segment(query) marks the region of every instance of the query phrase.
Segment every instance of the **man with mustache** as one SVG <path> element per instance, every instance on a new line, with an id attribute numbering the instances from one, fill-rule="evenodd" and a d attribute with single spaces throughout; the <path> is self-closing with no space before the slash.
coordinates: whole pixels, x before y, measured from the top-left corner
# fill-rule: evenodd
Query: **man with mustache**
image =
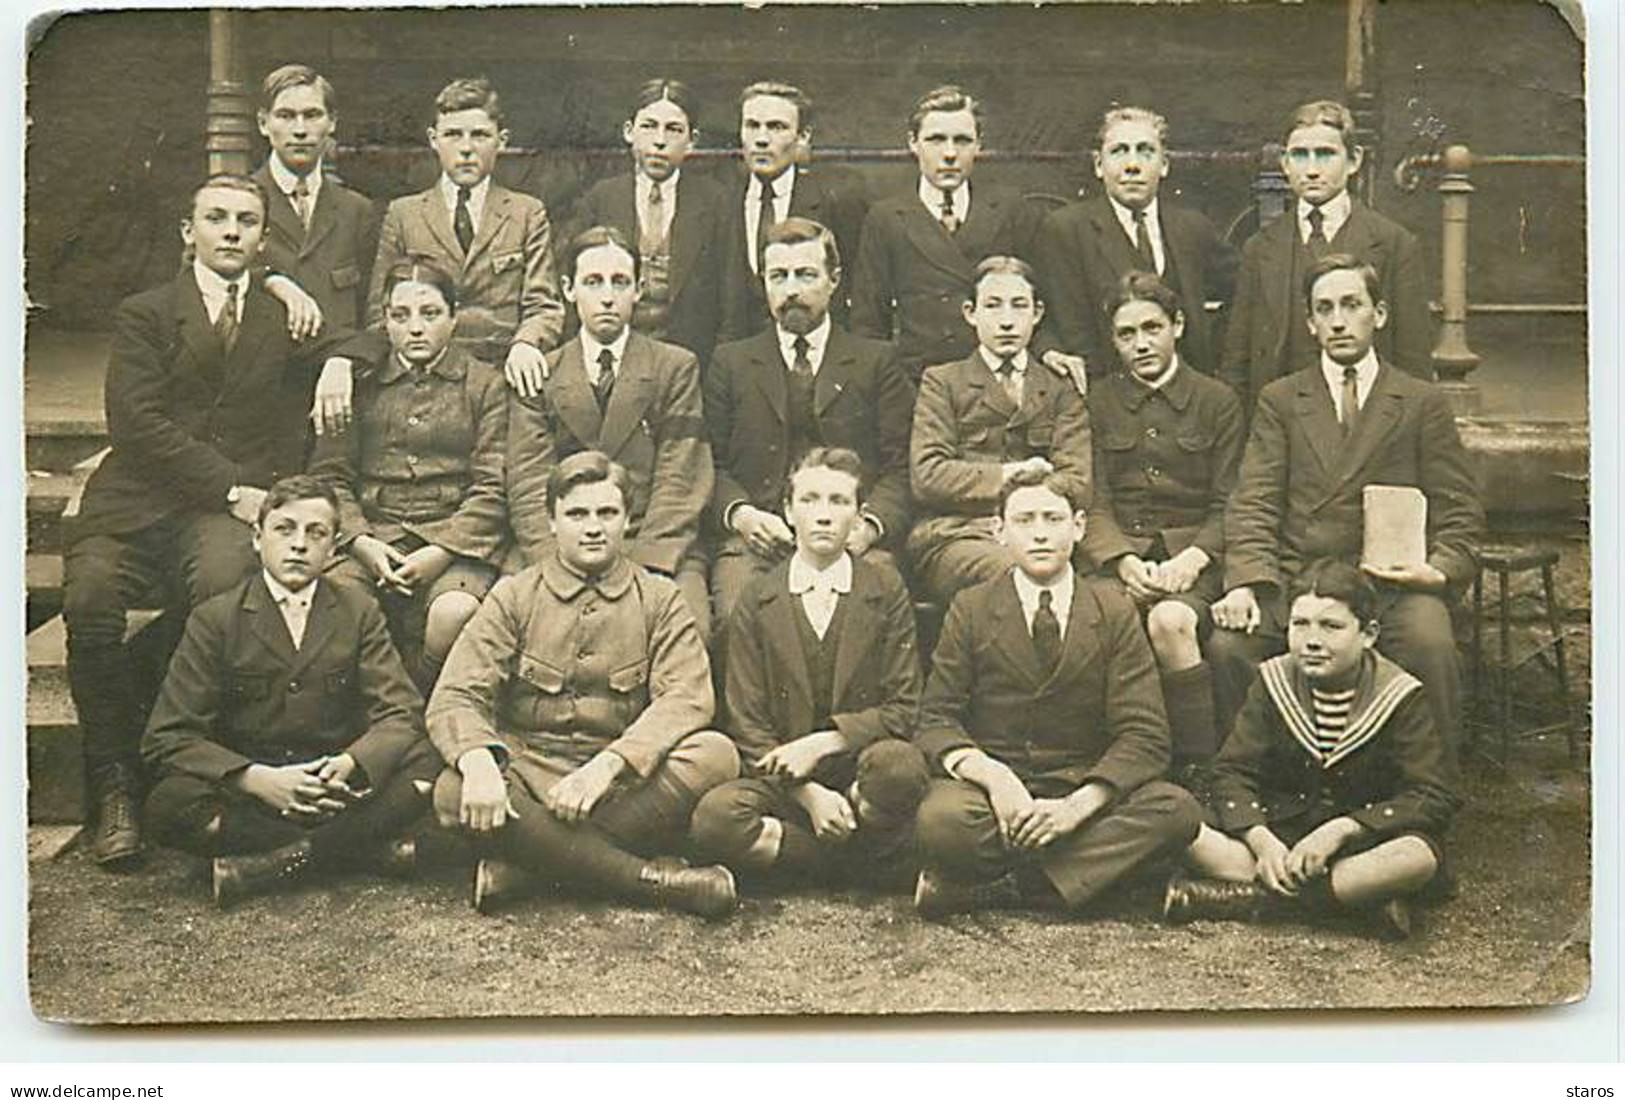
<path id="1" fill-rule="evenodd" d="M 723 622 L 746 584 L 790 555 L 795 540 L 780 511 L 790 473 L 801 455 L 816 446 L 848 448 L 859 455 L 871 479 L 858 523 L 854 524 L 846 547 L 854 556 L 886 564 L 909 530 L 908 443 L 914 392 L 888 344 L 854 336 L 833 323 L 828 310 L 842 278 L 841 256 L 833 233 L 816 222 L 793 216 L 773 225 L 762 237 L 761 271 L 774 327 L 750 338 L 718 347 L 706 377 L 705 409 L 716 473 L 711 515 L 722 536 L 713 561 L 712 584 L 719 623 Z"/>

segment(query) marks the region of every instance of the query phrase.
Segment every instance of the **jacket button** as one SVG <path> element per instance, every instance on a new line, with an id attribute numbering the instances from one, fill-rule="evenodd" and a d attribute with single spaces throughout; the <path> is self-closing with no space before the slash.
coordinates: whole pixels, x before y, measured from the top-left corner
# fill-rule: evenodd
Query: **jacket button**
<path id="1" fill-rule="evenodd" d="M 1157 428 L 1155 426 L 1151 426 L 1146 429 L 1146 434 L 1148 438 L 1157 438 L 1159 433 Z"/>
<path id="2" fill-rule="evenodd" d="M 408 418 L 409 425 L 415 426 L 420 423 L 420 417 L 413 415 Z"/>
<path id="3" fill-rule="evenodd" d="M 299 681 L 293 680 L 288 683 L 287 689 L 290 694 L 296 694 L 300 692 L 301 688 Z"/>

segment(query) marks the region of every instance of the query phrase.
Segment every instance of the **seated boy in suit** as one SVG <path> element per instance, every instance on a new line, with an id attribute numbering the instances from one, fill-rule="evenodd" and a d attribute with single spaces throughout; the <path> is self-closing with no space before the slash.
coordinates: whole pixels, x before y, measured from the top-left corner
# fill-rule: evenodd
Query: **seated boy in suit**
<path id="1" fill-rule="evenodd" d="M 797 539 L 794 555 L 746 588 L 729 623 L 726 671 L 727 730 L 756 774 L 716 787 L 699 802 L 690 825 L 698 851 L 742 874 L 774 878 L 841 877 L 896 884 L 913 880 L 912 819 L 928 779 L 924 759 L 907 740 L 919 691 L 920 675 L 911 600 L 894 570 L 876 567 L 847 550 L 849 531 L 859 518 L 864 468 L 855 452 L 841 448 L 813 448 L 797 464 L 786 491 L 785 515 Z"/>
<path id="2" fill-rule="evenodd" d="M 1186 321 L 1179 297 L 1157 275 L 1131 270 L 1102 305 L 1121 369 L 1098 379 L 1089 395 L 1095 453 L 1094 470 L 1103 504 L 1090 519 L 1116 541 L 1099 549 L 1146 615 L 1147 631 L 1161 671 L 1176 764 L 1206 760 L 1218 747 L 1210 669 L 1202 656 L 1201 641 L 1211 630 L 1210 604 L 1223 594 L 1224 504 L 1234 484 L 1245 437 L 1240 404 L 1226 385 L 1196 371 L 1176 349 Z"/>
<path id="3" fill-rule="evenodd" d="M 1288 653 L 1265 661 L 1214 767 L 1210 819 L 1186 853 L 1186 864 L 1208 880 L 1173 878 L 1166 893 L 1165 916 L 1176 924 L 1200 917 L 1250 919 L 1271 908 L 1365 910 L 1389 938 L 1403 939 L 1412 931 L 1409 898 L 1442 877 L 1442 838 L 1462 799 L 1455 754 L 1434 723 L 1419 680 L 1376 652 L 1378 597 L 1371 583 L 1352 564 L 1320 558 L 1292 580 Z"/>
<path id="4" fill-rule="evenodd" d="M 1032 267 L 1012 256 L 990 256 L 978 263 L 961 315 L 978 343 L 968 358 L 931 367 L 925 372 L 914 412 L 910 462 L 912 488 L 920 517 L 907 538 L 907 549 L 914 575 L 933 599 L 946 603 L 959 589 L 1006 574 L 1013 563 L 1009 549 L 998 538 L 994 506 L 1006 481 L 1019 471 L 1053 472 L 1076 487 L 1077 499 L 1087 499 L 1092 479 L 1090 418 L 1081 395 L 1070 380 L 1040 366 L 1028 349 L 1033 332 L 1045 313 Z"/>
<path id="5" fill-rule="evenodd" d="M 1169 737 L 1156 666 L 1132 602 L 1117 584 L 1075 573 L 1070 556 L 1086 525 L 1083 497 L 1074 480 L 1055 472 L 1023 469 L 1009 477 L 999 494 L 1000 537 L 1013 556 L 1013 570 L 959 594 L 949 608 L 922 701 L 915 741 L 939 774 L 918 811 L 917 839 L 922 865 L 914 902 L 928 919 L 989 906 L 1083 907 L 1142 863 L 1189 846 L 1200 825 L 1200 808 L 1186 791 L 1160 778 L 1169 764 Z"/>
<path id="6" fill-rule="evenodd" d="M 384 279 L 401 261 L 426 260 L 455 274 L 460 307 L 456 332 L 457 344 L 477 358 L 502 369 L 516 388 L 541 381 L 544 353 L 561 341 L 565 312 L 558 294 L 549 214 L 541 200 L 502 187 L 491 178 L 508 136 L 498 95 L 485 78 L 453 80 L 435 99 L 435 122 L 426 132 L 441 166 L 441 176 L 430 189 L 391 201 L 382 224 L 369 297 L 369 322 L 381 329 L 386 305 Z"/>
<path id="7" fill-rule="evenodd" d="M 146 804 L 149 824 L 162 842 L 211 859 L 214 900 L 223 907 L 248 896 L 286 888 L 310 872 L 364 869 L 410 872 L 415 846 L 399 834 L 426 810 L 440 760 L 423 734 L 422 703 L 391 642 L 382 614 L 366 589 L 321 575 L 336 543 L 339 503 L 328 485 L 305 474 L 278 480 L 266 493 L 252 539 L 261 566 L 248 579 L 194 608 L 141 742 L 142 755 L 157 777 Z"/>
<path id="8" fill-rule="evenodd" d="M 1416 564 L 1360 563 L 1378 583 L 1379 648 L 1423 682 L 1440 732 L 1454 744 L 1460 729 L 1460 669 L 1448 604 L 1476 575 L 1476 547 L 1485 525 L 1476 479 L 1447 401 L 1436 387 L 1397 370 L 1376 352 L 1376 338 L 1389 317 L 1377 271 L 1351 255 L 1330 254 L 1309 267 L 1303 286 L 1307 328 L 1322 349 L 1317 364 L 1265 386 L 1257 404 L 1236 487 L 1225 510 L 1225 595 L 1211 607 L 1216 629 L 1208 641 L 1222 730 L 1236 712 L 1259 663 L 1285 649 L 1286 586 L 1308 562 L 1323 556 L 1361 563 L 1364 540 L 1364 487 L 1371 485 L 1415 487 L 1426 497 L 1425 560 Z"/>

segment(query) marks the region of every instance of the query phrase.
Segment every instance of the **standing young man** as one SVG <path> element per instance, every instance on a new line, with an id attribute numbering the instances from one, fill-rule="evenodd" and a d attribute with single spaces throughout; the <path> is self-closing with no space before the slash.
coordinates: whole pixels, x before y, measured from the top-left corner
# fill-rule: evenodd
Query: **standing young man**
<path id="1" fill-rule="evenodd" d="M 631 323 L 639 296 L 640 254 L 618 229 L 597 225 L 578 234 L 566 248 L 563 288 L 581 323 L 577 335 L 547 356 L 548 376 L 540 396 L 514 399 L 510 407 L 507 452 L 508 517 L 526 563 L 537 564 L 554 553 L 553 527 L 546 503 L 546 486 L 555 462 L 584 450 L 602 451 L 626 471 L 629 481 L 626 554 L 634 563 L 674 580 L 693 614 L 703 642 L 710 638 L 710 607 L 706 560 L 699 539 L 700 517 L 711 495 L 714 474 L 702 409 L 699 365 L 692 352 L 632 330 Z"/>
<path id="2" fill-rule="evenodd" d="M 423 259 L 456 274 L 459 303 L 456 342 L 475 357 L 501 369 L 516 389 L 541 381 L 543 354 L 561 341 L 565 314 L 558 295 L 549 213 L 539 199 L 501 187 L 491 177 L 508 136 L 498 95 L 485 78 L 452 80 L 435 99 L 435 121 L 426 134 L 442 168 L 439 180 L 428 190 L 391 201 L 384 219 L 369 294 L 369 323 L 381 329 L 385 310 L 384 275 L 402 261 Z"/>
<path id="3" fill-rule="evenodd" d="M 1222 723 L 1236 712 L 1260 662 L 1285 648 L 1286 590 L 1308 561 L 1325 556 L 1361 564 L 1364 530 L 1363 489 L 1369 485 L 1416 487 L 1426 496 L 1426 560 L 1419 565 L 1363 564 L 1378 584 L 1379 647 L 1423 683 L 1440 733 L 1454 745 L 1460 736 L 1460 669 L 1448 605 L 1476 576 L 1476 547 L 1484 532 L 1484 513 L 1475 476 L 1443 393 L 1379 358 L 1375 340 L 1389 319 L 1377 270 L 1350 255 L 1330 254 L 1309 267 L 1303 286 L 1307 329 L 1321 349 L 1319 363 L 1266 386 L 1259 398 L 1235 490 L 1225 513 L 1225 596 L 1211 607 L 1217 629 L 1209 642 Z"/>
<path id="4" fill-rule="evenodd" d="M 747 87 L 741 92 L 739 134 L 745 173 L 742 186 L 732 189 L 729 251 L 720 340 L 740 340 L 763 330 L 771 321 L 760 269 L 760 256 L 766 230 L 790 217 L 805 218 L 830 228 L 841 256 L 854 259 L 867 203 L 861 177 L 836 165 L 809 167 L 814 118 L 812 102 L 798 86 L 776 81 L 760 81 Z M 831 315 L 843 326 L 847 323 L 849 286 L 840 284 L 831 303 Z"/>
<path id="5" fill-rule="evenodd" d="M 1388 322 L 1381 331 L 1377 351 L 1389 364 L 1420 378 L 1431 378 L 1432 327 L 1427 312 L 1427 284 L 1418 240 L 1409 230 L 1353 200 L 1347 184 L 1363 163 L 1363 149 L 1353 144 L 1354 120 L 1345 105 L 1317 100 L 1294 110 L 1286 128 L 1280 164 L 1296 199 L 1287 213 L 1255 234 L 1244 247 L 1233 309 L 1228 324 L 1220 376 L 1236 392 L 1250 421 L 1261 391 L 1273 380 L 1314 365 L 1320 350 L 1300 322 L 1299 301 L 1304 274 L 1320 259 L 1332 253 L 1351 255 L 1377 272 L 1378 298 L 1387 305 Z"/>
<path id="6" fill-rule="evenodd" d="M 1167 853 L 1182 851 L 1197 835 L 1201 812 L 1188 792 L 1160 779 L 1169 763 L 1169 736 L 1155 663 L 1131 601 L 1116 584 L 1076 573 L 1070 559 L 1088 521 L 1075 482 L 1058 473 L 1022 469 L 1004 483 L 997 502 L 1000 533 L 1015 563 L 1008 573 L 959 594 L 949 608 L 922 701 L 915 742 L 943 778 L 934 781 L 918 813 L 918 842 L 923 869 L 916 888 L 916 908 L 928 918 L 989 906 L 1083 907 L 1140 864 Z"/>
<path id="7" fill-rule="evenodd" d="M 728 615 L 746 584 L 788 557 L 795 540 L 781 513 L 791 471 L 802 454 L 817 446 L 848 448 L 858 454 L 869 479 L 858 523 L 852 525 L 847 547 L 854 555 L 890 565 L 890 553 L 907 535 L 910 519 L 907 461 L 913 389 L 888 344 L 851 335 L 831 320 L 830 306 L 842 283 L 841 257 L 833 234 L 820 224 L 794 216 L 770 227 L 764 237 L 762 278 L 774 326 L 756 336 L 718 347 L 707 376 L 705 409 L 717 474 L 711 514 L 723 536 L 714 556 L 712 579 L 719 619 Z"/>
<path id="8" fill-rule="evenodd" d="M 738 775 L 738 754 L 729 739 L 709 729 L 714 703 L 710 666 L 691 614 L 672 582 L 637 567 L 623 552 L 629 492 L 628 474 L 599 451 L 581 451 L 556 464 L 548 480 L 546 498 L 554 529 L 554 553 L 522 572 L 499 580 L 452 650 L 427 710 L 428 733 L 448 765 L 435 787 L 434 806 L 441 822 L 471 831 L 486 855 L 476 870 L 472 903 L 483 912 L 544 882 L 591 890 L 638 903 L 723 918 L 737 905 L 733 877 L 721 866 L 695 868 L 661 857 L 679 851 L 693 807 L 707 790 Z"/>
<path id="9" fill-rule="evenodd" d="M 378 606 L 364 588 L 322 575 L 337 538 L 338 506 L 331 487 L 313 477 L 298 475 L 278 481 L 265 495 L 252 538 L 261 568 L 246 580 L 194 608 L 142 740 L 142 753 L 158 777 L 146 805 L 152 830 L 164 842 L 211 859 L 213 898 L 222 907 L 254 894 L 284 889 L 312 872 L 369 868 L 404 874 L 413 867 L 416 848 L 399 834 L 425 811 L 440 761 L 422 732 L 421 702 L 394 648 Z"/>
<path id="10" fill-rule="evenodd" d="M 1123 277 L 1134 269 L 1154 274 L 1176 295 L 1184 326 L 1177 346 L 1185 366 L 1210 375 L 1218 370 L 1218 351 L 1206 305 L 1209 300 L 1228 301 L 1235 275 L 1236 254 L 1201 213 L 1161 199 L 1160 188 L 1169 171 L 1167 121 L 1160 115 L 1139 106 L 1114 107 L 1103 115 L 1092 155 L 1094 173 L 1103 185 L 1104 193 L 1050 213 L 1037 239 L 1034 260 L 1049 310 L 1046 326 L 1066 351 L 1083 356 L 1091 376 L 1102 377 L 1116 373 L 1118 362 L 1109 315 L 1103 308 Z"/>
<path id="11" fill-rule="evenodd" d="M 137 746 L 141 727 L 134 677 L 123 646 L 127 610 L 165 583 L 190 606 L 235 585 L 254 565 L 249 536 L 269 484 L 303 467 L 308 436 L 306 414 L 317 363 L 349 372 L 349 359 L 334 353 L 359 354 L 372 343 L 332 326 L 297 344 L 290 335 L 287 310 L 252 272 L 265 232 L 266 197 L 261 186 L 245 176 L 215 175 L 195 189 L 180 231 L 194 259 L 172 282 L 126 299 L 119 308 L 105 386 L 111 448 L 86 485 L 80 516 L 64 560 L 64 602 L 70 686 L 83 736 L 91 812 L 90 852 L 104 866 L 125 866 L 140 855 Z"/>
<path id="12" fill-rule="evenodd" d="M 697 850 L 742 874 L 782 882 L 809 877 L 896 885 L 913 880 L 913 818 L 928 777 L 924 760 L 908 741 L 921 679 L 911 599 L 894 570 L 877 568 L 848 551 L 850 531 L 860 520 L 864 469 L 856 453 L 843 448 L 816 447 L 803 455 L 788 484 L 783 512 L 797 540 L 794 555 L 746 588 L 729 623 L 725 726 L 754 774 L 713 789 L 700 801 L 690 831 Z"/>

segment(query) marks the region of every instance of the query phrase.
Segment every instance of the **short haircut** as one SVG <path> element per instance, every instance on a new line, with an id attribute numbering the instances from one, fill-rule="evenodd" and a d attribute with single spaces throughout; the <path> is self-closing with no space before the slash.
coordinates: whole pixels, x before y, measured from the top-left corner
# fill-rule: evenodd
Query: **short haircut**
<path id="1" fill-rule="evenodd" d="M 778 244 L 793 245 L 818 240 L 823 246 L 827 274 L 832 274 L 841 267 L 841 258 L 837 242 L 833 232 L 819 222 L 799 216 L 791 216 L 772 224 L 765 233 L 759 234 L 758 249 L 758 271 L 763 270 L 766 250 L 769 245 Z"/>
<path id="2" fill-rule="evenodd" d="M 1124 305 L 1134 301 L 1152 302 L 1160 306 L 1171 321 L 1183 314 L 1180 298 L 1177 293 L 1167 286 L 1157 274 L 1140 270 L 1132 270 L 1125 273 L 1118 281 L 1104 303 L 1103 311 L 1108 323 L 1113 322 L 1117 311 Z"/>
<path id="3" fill-rule="evenodd" d="M 852 476 L 857 483 L 856 498 L 861 503 L 865 496 L 865 482 L 866 472 L 861 457 L 854 451 L 848 448 L 818 446 L 806 451 L 790 472 L 785 485 L 785 498 L 787 503 L 792 497 L 796 476 L 804 471 L 819 468 L 834 470 Z"/>
<path id="4" fill-rule="evenodd" d="M 449 311 L 455 314 L 458 304 L 456 282 L 455 277 L 441 266 L 431 261 L 420 259 L 399 261 L 389 268 L 385 276 L 383 294 L 384 308 L 387 314 L 388 305 L 395 287 L 403 283 L 419 283 L 433 287 L 440 293 Z"/>
<path id="5" fill-rule="evenodd" d="M 1321 278 L 1334 271 L 1349 270 L 1360 272 L 1373 305 L 1383 301 L 1381 279 L 1373 265 L 1351 254 L 1345 253 L 1330 253 L 1315 261 L 1305 274 L 1302 289 L 1306 310 L 1312 312 L 1314 287 Z"/>
<path id="6" fill-rule="evenodd" d="M 1149 123 L 1154 129 L 1159 143 L 1167 150 L 1169 128 L 1164 116 L 1147 108 L 1135 106 L 1115 106 L 1104 112 L 1101 123 L 1097 132 L 1095 145 L 1097 149 L 1104 145 L 1108 131 L 1114 125 L 1121 122 Z"/>
<path id="7" fill-rule="evenodd" d="M 912 817 L 929 784 L 930 774 L 923 755 L 913 744 L 896 738 L 885 738 L 872 744 L 859 755 L 856 779 L 856 784 L 863 799 L 890 818 Z"/>
<path id="8" fill-rule="evenodd" d="M 207 189 L 222 189 L 233 190 L 252 194 L 258 198 L 263 216 L 268 210 L 268 201 L 266 191 L 257 180 L 245 175 L 234 173 L 216 173 L 208 177 L 194 188 L 189 198 L 185 216 L 189 220 L 195 212 L 197 199 L 201 192 Z"/>
<path id="9" fill-rule="evenodd" d="M 975 266 L 967 302 L 976 303 L 982 280 L 995 275 L 1016 275 L 1025 279 L 1034 292 L 1035 301 L 1038 297 L 1038 283 L 1036 274 L 1032 266 L 1025 261 L 1017 257 L 1003 255 L 993 255 L 985 258 Z"/>
<path id="10" fill-rule="evenodd" d="M 1003 481 L 998 498 L 998 516 L 1003 519 L 1010 499 L 1018 489 L 1033 487 L 1045 487 L 1064 499 L 1073 513 L 1086 511 L 1082 490 L 1074 477 L 1055 471 L 1044 472 L 1034 469 L 1022 469 L 1013 473 Z"/>
<path id="11" fill-rule="evenodd" d="M 301 64 L 288 64 L 275 69 L 265 77 L 260 89 L 259 108 L 266 112 L 271 112 L 279 95 L 292 88 L 307 86 L 315 87 L 321 95 L 324 107 L 331 115 L 337 112 L 336 95 L 333 87 L 327 79 L 308 66 Z"/>
<path id="12" fill-rule="evenodd" d="M 303 500 L 324 499 L 332 508 L 336 526 L 340 509 L 336 492 L 330 483 L 313 475 L 302 473 L 281 478 L 271 485 L 261 505 L 258 515 L 258 522 L 261 526 L 271 512 L 287 504 Z"/>
<path id="13" fill-rule="evenodd" d="M 969 110 L 973 117 L 978 138 L 982 134 L 984 123 L 981 102 L 957 85 L 943 85 L 928 91 L 916 101 L 909 120 L 909 133 L 913 136 L 918 136 L 924 119 L 927 114 L 935 112 L 953 112 Z"/>
<path id="14" fill-rule="evenodd" d="M 811 131 L 813 119 L 813 104 L 810 98 L 797 86 L 784 82 L 768 80 L 755 82 L 743 89 L 738 100 L 741 110 L 750 99 L 762 96 L 770 96 L 784 99 L 793 103 L 797 112 L 797 131 Z"/>
<path id="15" fill-rule="evenodd" d="M 1348 606 L 1361 627 L 1378 619 L 1378 595 L 1374 584 L 1359 568 L 1347 562 L 1332 558 L 1320 558 L 1312 561 L 1290 581 L 1288 589 L 1288 610 L 1299 597 L 1308 595 L 1337 600 Z"/>
<path id="16" fill-rule="evenodd" d="M 485 111 L 500 130 L 505 124 L 499 97 L 491 83 L 485 76 L 457 78 L 446 85 L 437 95 L 434 102 L 436 116 L 467 110 L 477 109 Z"/>
<path id="17" fill-rule="evenodd" d="M 634 119 L 639 112 L 650 105 L 663 101 L 671 102 L 684 112 L 691 130 L 699 129 L 699 122 L 696 102 L 688 86 L 680 81 L 663 78 L 656 78 L 646 82 L 638 88 L 628 119 Z"/>
<path id="18" fill-rule="evenodd" d="M 1352 114 L 1344 104 L 1331 100 L 1317 100 L 1300 105 L 1290 114 L 1282 135 L 1283 147 L 1289 142 L 1292 133 L 1300 128 L 1318 125 L 1327 125 L 1341 133 L 1346 152 L 1353 152 L 1355 145 L 1351 139 L 1356 125 Z"/>
<path id="19" fill-rule="evenodd" d="M 580 486 L 607 481 L 613 483 L 620 491 L 624 507 L 630 508 L 631 500 L 630 478 L 624 467 L 610 459 L 608 455 L 596 450 L 584 450 L 569 456 L 558 462 L 549 473 L 545 497 L 547 510 L 550 515 L 555 514 L 558 503 Z"/>
<path id="20" fill-rule="evenodd" d="M 576 277 L 576 264 L 581 254 L 591 249 L 601 247 L 616 247 L 630 255 L 634 281 L 638 280 L 641 263 L 639 251 L 619 228 L 613 226 L 597 225 L 583 230 L 570 240 L 564 249 L 563 264 L 560 269 L 562 275 L 574 281 Z"/>

